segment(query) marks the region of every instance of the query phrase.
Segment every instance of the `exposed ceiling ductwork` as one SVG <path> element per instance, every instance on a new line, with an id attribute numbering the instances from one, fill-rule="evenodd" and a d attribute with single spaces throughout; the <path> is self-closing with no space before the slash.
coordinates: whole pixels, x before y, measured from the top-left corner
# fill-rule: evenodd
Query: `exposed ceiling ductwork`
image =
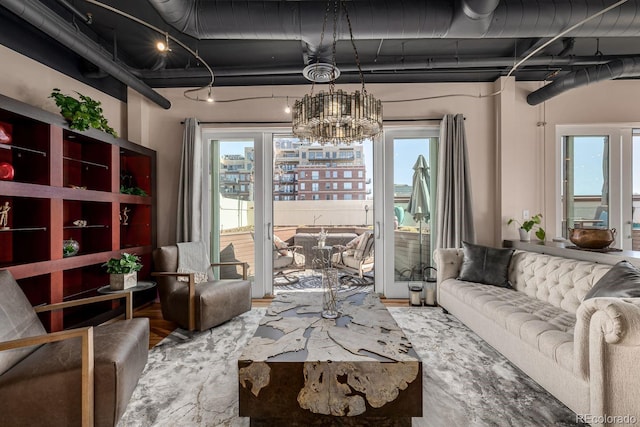
<path id="1" fill-rule="evenodd" d="M 614 60 L 605 64 L 595 66 L 579 70 L 557 79 L 545 86 L 533 92 L 527 96 L 527 102 L 531 105 L 537 105 L 571 89 L 603 81 L 621 78 L 636 77 L 640 76 L 640 57 L 633 57 Z"/>
<path id="2" fill-rule="evenodd" d="M 366 82 L 491 82 L 509 73 L 516 62 L 566 29 L 612 4 L 615 0 L 547 0 L 541 1 L 505 0 L 360 0 L 346 2 Z M 327 9 L 327 0 L 214 0 L 139 0 L 109 0 L 109 5 L 151 23 L 192 48 L 214 68 L 216 86 L 237 85 L 304 84 L 303 70 L 307 66 L 308 77 L 318 81 L 323 70 L 311 66 L 318 61 L 330 64 L 333 8 Z M 157 33 L 82 0 L 0 0 L 0 4 L 99 67 L 87 76 L 100 77 L 106 71 L 152 99 L 159 94 L 145 94 L 153 87 L 195 87 L 207 84 L 210 77 L 203 66 L 179 48 L 161 57 L 152 47 Z M 519 66 L 512 74 L 517 80 L 540 81 L 555 79 L 564 91 L 569 89 L 583 68 L 618 70 L 622 63 L 640 56 L 640 0 L 629 0 L 614 9 L 581 25 Z M 346 21 L 340 16 L 336 34 L 337 44 L 336 65 L 341 73 L 338 83 L 359 83 Z M 606 73 L 607 78 L 640 78 L 640 72 L 624 66 L 625 72 Z M 93 24 L 74 29 L 71 22 L 91 12 Z M 328 20 L 322 47 L 320 41 L 325 13 Z M 0 18 L 5 14 L 0 6 Z M 585 71 L 591 78 L 593 71 Z M 59 35 L 59 31 L 72 34 Z M 94 40 L 100 40 L 102 48 Z"/>
<path id="3" fill-rule="evenodd" d="M 21 18 L 38 28 L 76 53 L 94 64 L 112 76 L 162 107 L 166 109 L 170 109 L 171 103 L 146 84 L 133 75 L 130 71 L 114 61 L 112 56 L 99 45 L 81 32 L 74 28 L 66 21 L 36 0 L 0 0 L 0 4 L 10 10 Z"/>

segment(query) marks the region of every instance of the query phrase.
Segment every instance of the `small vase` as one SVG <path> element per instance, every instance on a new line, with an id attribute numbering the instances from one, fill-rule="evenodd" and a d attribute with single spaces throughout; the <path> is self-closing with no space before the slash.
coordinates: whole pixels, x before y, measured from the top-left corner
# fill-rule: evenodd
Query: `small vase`
<path id="1" fill-rule="evenodd" d="M 323 272 L 322 282 L 323 286 L 323 306 L 322 317 L 329 319 L 336 319 L 339 315 L 337 308 L 338 273 L 337 269 L 329 268 Z"/>
<path id="2" fill-rule="evenodd" d="M 67 240 L 63 240 L 63 256 L 64 258 L 74 256 L 79 252 L 79 243 L 73 239 L 69 239 Z"/>
<path id="3" fill-rule="evenodd" d="M 526 242 L 530 241 L 530 231 L 527 231 L 521 228 L 519 228 L 518 231 L 519 231 L 520 241 L 524 241 Z"/>

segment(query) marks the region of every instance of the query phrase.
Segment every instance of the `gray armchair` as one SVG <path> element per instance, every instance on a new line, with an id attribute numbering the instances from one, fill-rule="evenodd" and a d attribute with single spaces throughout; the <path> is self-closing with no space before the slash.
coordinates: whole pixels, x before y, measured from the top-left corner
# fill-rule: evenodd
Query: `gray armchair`
<path id="1" fill-rule="evenodd" d="M 131 293 L 105 295 L 43 306 L 32 307 L 20 287 L 8 271 L 0 269 L 0 423 L 7 426 L 115 426 L 124 412 L 147 361 L 149 340 L 149 322 L 147 318 L 132 318 Z M 95 327 L 85 327 L 47 334 L 36 313 L 67 308 L 84 304 L 123 298 L 126 302 L 126 319 Z"/>
<path id="2" fill-rule="evenodd" d="M 251 310 L 251 285 L 247 278 L 247 262 L 227 262 L 210 264 L 207 273 L 207 280 L 196 284 L 195 273 L 178 273 L 179 250 L 176 245 L 160 247 L 153 252 L 154 267 L 156 271 L 152 275 L 158 278 L 158 288 L 163 318 L 174 322 L 184 329 L 201 331 L 209 329 L 247 311 Z M 240 265 L 243 269 L 242 280 L 215 280 L 211 267 Z M 179 281 L 179 277 L 185 277 L 189 281 Z"/>

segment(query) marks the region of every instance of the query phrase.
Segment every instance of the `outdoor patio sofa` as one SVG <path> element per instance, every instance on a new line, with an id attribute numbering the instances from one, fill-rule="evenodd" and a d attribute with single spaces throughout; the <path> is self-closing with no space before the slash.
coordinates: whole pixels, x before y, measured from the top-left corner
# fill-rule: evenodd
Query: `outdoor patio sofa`
<path id="1" fill-rule="evenodd" d="M 488 270 L 471 272 L 477 279 L 469 280 L 469 268 L 474 268 L 474 247 L 470 249 L 437 249 L 434 253 L 438 273 L 437 284 L 437 302 L 577 414 L 584 421 L 593 425 L 622 425 L 640 421 L 640 309 L 640 273 L 625 261 L 614 266 L 606 264 L 608 255 L 603 255 L 602 264 L 525 251 L 516 251 L 504 268 L 504 283 L 498 286 L 481 283 L 486 277 L 494 281 L 496 274 L 491 263 L 505 254 L 487 252 L 481 261 Z M 618 297 L 600 297 L 609 294 Z M 611 257 L 613 263 L 619 259 Z"/>

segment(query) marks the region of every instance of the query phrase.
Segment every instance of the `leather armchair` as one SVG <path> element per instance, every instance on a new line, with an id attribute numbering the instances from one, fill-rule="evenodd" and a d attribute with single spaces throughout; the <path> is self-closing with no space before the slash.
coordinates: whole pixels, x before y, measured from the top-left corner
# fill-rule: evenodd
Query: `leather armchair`
<path id="1" fill-rule="evenodd" d="M 251 285 L 247 278 L 247 264 L 243 262 L 228 262 L 211 264 L 207 272 L 207 281 L 200 283 L 195 283 L 195 273 L 177 273 L 179 252 L 177 245 L 159 247 L 153 253 L 154 269 L 157 271 L 151 274 L 158 278 L 158 288 L 163 318 L 176 323 L 181 327 L 190 331 L 204 331 L 220 324 L 251 309 Z M 220 265 L 241 265 L 243 269 L 243 280 L 214 280 L 212 268 Z M 189 281 L 179 281 L 177 277 L 185 277 Z"/>
<path id="2" fill-rule="evenodd" d="M 147 361 L 149 340 L 149 322 L 147 318 L 132 318 L 131 293 L 107 295 L 36 307 L 32 307 L 20 287 L 8 271 L 0 269 L 0 424 L 10 426 L 115 426 L 124 412 Z M 125 298 L 126 319 L 95 327 L 87 327 L 47 333 L 36 313 L 67 308 L 84 304 Z"/>

